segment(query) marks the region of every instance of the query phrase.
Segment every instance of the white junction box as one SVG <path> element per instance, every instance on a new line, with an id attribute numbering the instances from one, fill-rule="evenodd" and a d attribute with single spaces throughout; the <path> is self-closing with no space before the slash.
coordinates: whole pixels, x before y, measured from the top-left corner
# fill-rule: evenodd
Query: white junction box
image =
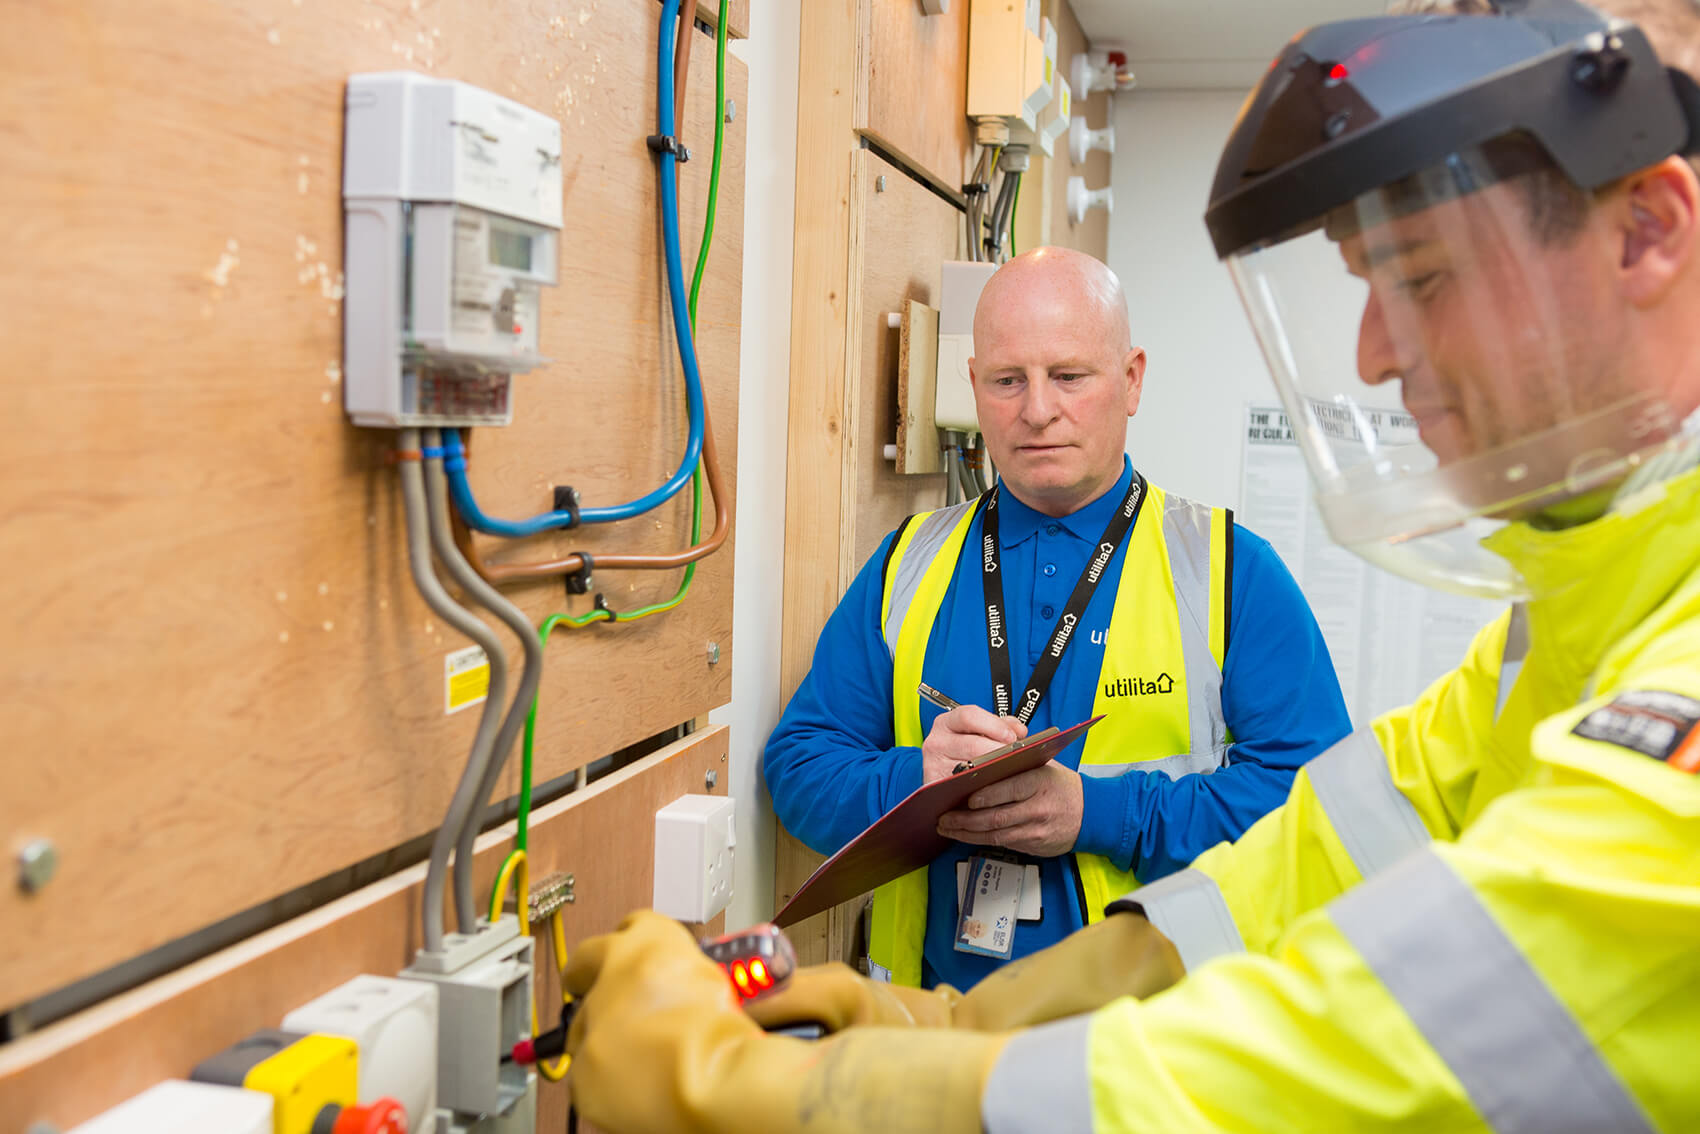
<path id="1" fill-rule="evenodd" d="M 438 1106 L 454 1113 L 456 1123 L 482 1131 L 498 1127 L 477 1126 L 470 1120 L 502 1118 L 504 1131 L 530 1130 L 535 1120 L 535 1071 L 505 1058 L 517 1041 L 531 1037 L 533 1000 L 534 938 L 519 934 L 517 916 L 505 913 L 493 923 L 483 924 L 472 934 L 446 933 L 441 952 L 420 951 L 401 979 L 433 983 L 437 989 L 436 1075 Z"/>
<path id="2" fill-rule="evenodd" d="M 351 75 L 347 88 L 343 190 L 345 217 L 344 385 L 346 410 L 356 424 L 381 427 L 500 425 L 511 421 L 510 377 L 548 361 L 539 352 L 542 287 L 558 282 L 559 239 L 563 215 L 560 122 L 481 88 L 410 71 Z"/>
<path id="3" fill-rule="evenodd" d="M 990 262 L 948 261 L 941 265 L 937 375 L 935 389 L 935 424 L 941 429 L 979 433 L 979 428 L 968 362 L 973 354 L 973 329 L 974 313 L 984 286 L 999 265 Z"/>
<path id="4" fill-rule="evenodd" d="M 438 989 L 434 984 L 362 974 L 288 1014 L 280 1024 L 285 1031 L 328 1034 L 354 1040 L 359 1048 L 357 1102 L 367 1104 L 387 1096 L 403 1104 L 412 1130 L 426 1130 L 436 1107 L 436 1049 L 438 1030 Z"/>
<path id="5" fill-rule="evenodd" d="M 241 1088 L 173 1080 L 162 1082 L 94 1118 L 71 1129 L 70 1134 L 271 1134 L 273 1127 L 273 1097 Z"/>
<path id="6" fill-rule="evenodd" d="M 653 906 L 657 911 L 680 921 L 704 923 L 725 909 L 732 898 L 732 873 L 735 838 L 733 798 L 705 795 L 685 795 L 655 812 L 655 864 Z"/>

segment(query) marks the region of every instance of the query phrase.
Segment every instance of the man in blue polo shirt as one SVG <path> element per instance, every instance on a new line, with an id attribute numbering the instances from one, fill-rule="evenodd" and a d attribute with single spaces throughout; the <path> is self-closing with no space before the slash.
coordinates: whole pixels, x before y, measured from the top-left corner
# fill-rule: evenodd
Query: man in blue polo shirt
<path id="1" fill-rule="evenodd" d="M 958 844 L 930 865 L 875 891 L 869 951 L 873 974 L 906 985 L 970 987 L 1007 960 L 1037 951 L 1101 916 L 1106 905 L 1137 885 L 1182 868 L 1196 853 L 1239 834 L 1285 799 L 1297 767 L 1351 730 L 1321 632 L 1293 579 L 1265 541 L 1233 523 L 1231 514 L 1166 493 L 1140 476 L 1125 454 L 1127 422 L 1140 404 L 1146 354 L 1132 346 L 1124 296 L 1113 272 L 1089 255 L 1043 247 L 1008 262 L 987 283 L 976 312 L 972 376 L 978 419 L 1000 483 L 979 500 L 913 517 L 887 538 L 853 583 L 823 630 L 812 666 L 768 743 L 764 767 L 777 814 L 790 831 L 821 854 L 838 850 L 921 784 L 947 776 L 956 765 L 1045 727 L 1106 717 L 1045 766 L 983 789 L 938 827 Z M 962 706 L 944 711 L 918 693 L 923 682 Z M 987 933 L 994 919 L 1014 926 L 1013 936 Z"/>

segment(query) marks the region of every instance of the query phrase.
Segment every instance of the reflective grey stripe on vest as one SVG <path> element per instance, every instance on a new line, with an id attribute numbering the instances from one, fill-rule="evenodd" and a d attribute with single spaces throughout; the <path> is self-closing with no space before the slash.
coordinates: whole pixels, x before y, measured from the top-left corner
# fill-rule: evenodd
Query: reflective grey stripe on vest
<path id="1" fill-rule="evenodd" d="M 1175 780 L 1186 774 L 1207 774 L 1226 764 L 1226 746 L 1217 751 L 1179 754 L 1154 760 L 1115 764 L 1082 764 L 1079 769 L 1079 775 L 1095 778 L 1112 778 L 1132 771 L 1149 772 L 1160 772 Z"/>
<path id="2" fill-rule="evenodd" d="M 1349 735 L 1303 766 L 1305 773 L 1332 826 L 1363 878 L 1368 879 L 1431 841 L 1431 837 L 1413 805 L 1393 783 L 1389 762 L 1368 726 Z"/>
<path id="3" fill-rule="evenodd" d="M 1494 718 L 1496 722 L 1504 709 L 1521 669 L 1529 648 L 1529 637 L 1526 606 L 1522 603 L 1515 603 L 1511 609 L 1498 680 Z"/>
<path id="4" fill-rule="evenodd" d="M 1245 946 L 1216 882 L 1199 870 L 1188 868 L 1137 889 L 1111 905 L 1107 913 L 1125 905 L 1137 906 L 1149 921 L 1172 942 L 1189 972 L 1213 957 L 1245 951 Z"/>
<path id="5" fill-rule="evenodd" d="M 900 556 L 890 590 L 890 599 L 883 631 L 888 650 L 894 657 L 901 626 L 925 573 L 965 511 L 971 509 L 978 503 L 977 499 L 930 513 L 919 521 L 916 533 L 906 550 Z"/>
<path id="6" fill-rule="evenodd" d="M 1166 494 L 1162 528 L 1173 579 L 1188 692 L 1189 746 L 1194 753 L 1225 753 L 1227 730 L 1221 706 L 1222 673 L 1211 653 L 1208 629 L 1211 605 L 1211 512 L 1209 508 L 1173 494 Z"/>
<path id="7" fill-rule="evenodd" d="M 1094 1129 L 1088 1051 L 1091 1016 L 1083 1014 L 1017 1032 L 1000 1053 L 986 1084 L 981 1103 L 982 1126 L 986 1134 L 1031 1134 L 1037 1130 L 1053 1134 L 1083 1134 Z"/>
<path id="8" fill-rule="evenodd" d="M 1467 885 L 1441 857 L 1431 851 L 1415 855 L 1329 905 L 1328 914 L 1463 1086 L 1476 1110 L 1496 1134 L 1558 1134 L 1569 1131 L 1651 1131 L 1650 1122 L 1573 1018 Z"/>

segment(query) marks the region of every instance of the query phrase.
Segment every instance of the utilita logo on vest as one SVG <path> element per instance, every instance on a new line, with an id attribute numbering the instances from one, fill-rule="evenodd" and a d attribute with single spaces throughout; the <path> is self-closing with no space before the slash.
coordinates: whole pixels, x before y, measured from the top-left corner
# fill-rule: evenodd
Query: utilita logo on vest
<path id="1" fill-rule="evenodd" d="M 1103 692 L 1107 698 L 1171 694 L 1174 687 L 1174 679 L 1166 672 L 1161 674 L 1154 680 L 1147 680 L 1139 677 L 1111 679 L 1103 684 Z"/>

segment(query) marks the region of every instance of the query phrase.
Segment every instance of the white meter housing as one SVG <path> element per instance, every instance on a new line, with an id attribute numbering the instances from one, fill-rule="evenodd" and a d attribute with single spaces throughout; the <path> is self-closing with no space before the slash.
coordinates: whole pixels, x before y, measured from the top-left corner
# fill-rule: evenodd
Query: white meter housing
<path id="1" fill-rule="evenodd" d="M 351 75 L 346 98 L 344 181 L 346 297 L 344 335 L 345 408 L 356 424 L 381 427 L 505 425 L 511 421 L 510 377 L 548 361 L 538 351 L 542 285 L 556 285 L 562 212 L 561 130 L 558 121 L 493 93 L 459 82 L 407 71 Z"/>

